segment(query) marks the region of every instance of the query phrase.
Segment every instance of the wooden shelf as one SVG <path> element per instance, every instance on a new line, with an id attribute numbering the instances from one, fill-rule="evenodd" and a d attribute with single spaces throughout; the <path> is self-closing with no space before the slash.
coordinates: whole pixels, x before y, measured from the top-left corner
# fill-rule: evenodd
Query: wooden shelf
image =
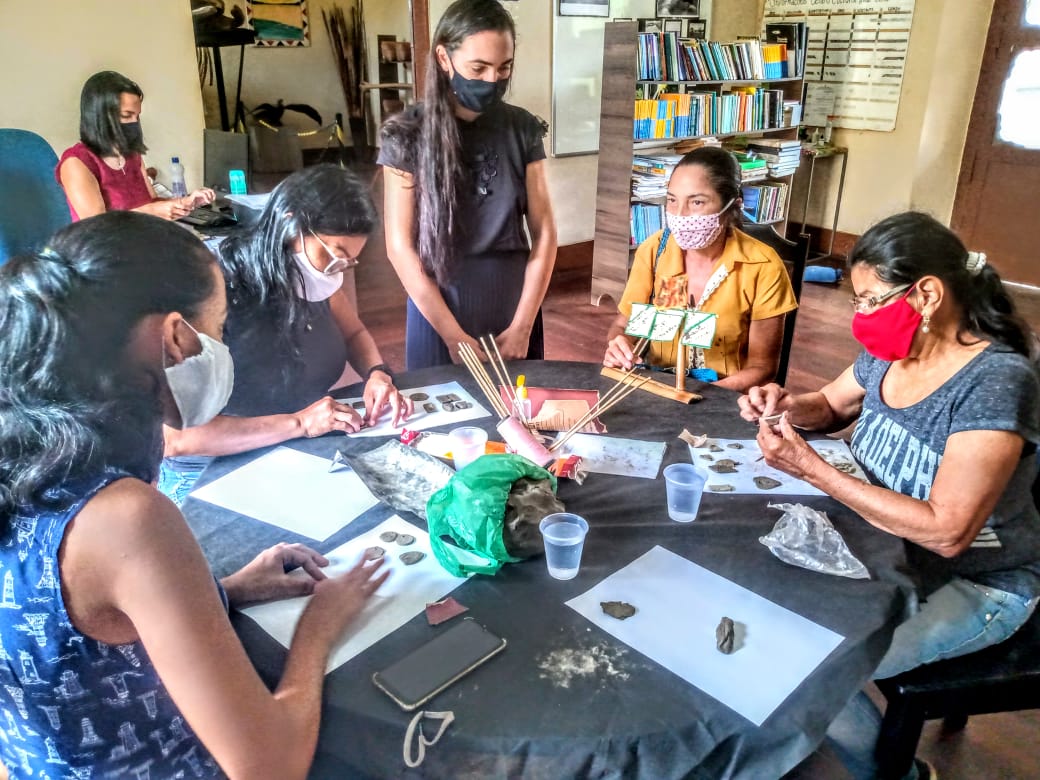
<path id="1" fill-rule="evenodd" d="M 801 82 L 803 79 L 799 77 L 776 78 L 778 79 L 728 80 L 689 81 L 667 80 L 636 80 L 636 85 L 651 85 L 655 84 L 660 85 L 705 85 L 703 86 L 750 85 L 757 86 L 778 83 L 784 83 Z"/>
<path id="2" fill-rule="evenodd" d="M 361 82 L 359 86 L 364 91 L 379 89 L 403 89 L 410 90 L 414 88 L 414 84 L 403 82 L 377 83 Z"/>
<path id="3" fill-rule="evenodd" d="M 633 151 L 638 151 L 643 149 L 658 148 L 676 145 L 685 141 L 709 138 L 723 139 L 760 134 L 769 134 L 797 130 L 797 127 L 781 127 L 779 128 L 768 128 L 721 133 L 654 139 L 633 140 Z"/>
<path id="4" fill-rule="evenodd" d="M 636 140 L 632 139 L 634 102 L 638 85 L 657 84 L 699 85 L 718 89 L 730 85 L 769 85 L 783 91 L 785 100 L 800 100 L 803 80 L 799 77 L 753 81 L 649 81 L 637 79 L 638 24 L 634 22 L 610 22 L 604 25 L 604 43 L 600 124 L 600 136 L 592 280 L 590 291 L 592 303 L 597 306 L 605 295 L 619 302 L 627 280 L 631 255 L 634 248 L 630 247 L 630 208 L 633 201 L 653 203 L 656 199 L 633 199 L 631 189 L 633 154 L 644 150 L 669 148 L 686 141 L 709 137 L 718 139 L 770 135 L 793 139 L 797 137 L 797 127 L 773 128 L 677 138 Z M 786 218 L 775 223 L 782 234 L 786 227 Z"/>

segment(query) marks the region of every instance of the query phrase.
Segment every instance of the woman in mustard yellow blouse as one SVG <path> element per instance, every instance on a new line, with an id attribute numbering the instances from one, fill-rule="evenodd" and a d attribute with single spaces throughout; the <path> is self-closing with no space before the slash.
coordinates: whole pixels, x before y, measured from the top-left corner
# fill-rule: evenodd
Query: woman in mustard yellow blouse
<path id="1" fill-rule="evenodd" d="M 628 370 L 634 364 L 634 339 L 624 334 L 634 303 L 650 303 L 664 307 L 685 307 L 716 316 L 710 348 L 690 348 L 690 367 L 708 370 L 697 375 L 739 392 L 775 377 L 784 329 L 784 315 L 798 306 L 784 264 L 772 248 L 740 231 L 741 183 L 739 164 L 729 152 L 717 147 L 701 147 L 684 156 L 673 172 L 668 185 L 666 213 L 667 229 L 649 238 L 639 247 L 619 306 L 619 315 L 610 328 L 603 364 Z M 675 366 L 679 336 L 672 342 L 652 342 L 646 361 L 660 367 Z"/>

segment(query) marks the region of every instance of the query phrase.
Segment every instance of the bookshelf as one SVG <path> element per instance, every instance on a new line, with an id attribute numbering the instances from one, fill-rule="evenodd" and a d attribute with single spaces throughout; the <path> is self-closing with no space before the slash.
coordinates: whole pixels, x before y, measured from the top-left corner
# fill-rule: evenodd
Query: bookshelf
<path id="1" fill-rule="evenodd" d="M 683 141 L 711 136 L 720 140 L 743 138 L 797 139 L 797 126 L 739 130 L 640 140 L 634 138 L 633 117 L 637 88 L 659 85 L 678 86 L 685 92 L 728 94 L 734 88 L 754 86 L 782 91 L 785 101 L 801 100 L 803 80 L 801 76 L 764 79 L 725 79 L 698 81 L 654 80 L 639 78 L 637 65 L 639 52 L 638 24 L 634 22 L 610 22 L 605 25 L 600 118 L 600 136 L 591 298 L 593 305 L 599 305 L 604 295 L 619 301 L 627 280 L 632 254 L 630 243 L 630 207 L 634 201 L 653 203 L 655 199 L 633 198 L 631 190 L 632 178 L 632 159 L 634 154 L 661 152 L 674 153 L 674 147 Z M 774 222 L 782 236 L 786 229 L 787 204 L 782 219 Z M 791 175 L 774 180 L 787 182 L 789 196 Z"/>

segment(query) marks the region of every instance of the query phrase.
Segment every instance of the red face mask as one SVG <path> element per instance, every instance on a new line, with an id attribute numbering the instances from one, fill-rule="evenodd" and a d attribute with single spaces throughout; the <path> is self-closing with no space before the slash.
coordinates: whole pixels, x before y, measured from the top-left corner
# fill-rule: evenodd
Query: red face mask
<path id="1" fill-rule="evenodd" d="M 922 315 L 913 308 L 907 300 L 912 289 L 893 303 L 878 309 L 870 314 L 855 312 L 852 322 L 852 333 L 855 339 L 862 344 L 869 354 L 879 359 L 891 362 L 903 359 L 909 355 L 915 333 L 922 320 Z"/>

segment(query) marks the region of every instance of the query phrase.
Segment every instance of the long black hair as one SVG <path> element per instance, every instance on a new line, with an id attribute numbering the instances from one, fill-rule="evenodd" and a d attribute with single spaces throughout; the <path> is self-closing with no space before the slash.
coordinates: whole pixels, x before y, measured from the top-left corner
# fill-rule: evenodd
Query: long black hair
<path id="1" fill-rule="evenodd" d="M 278 329 L 279 337 L 288 348 L 283 354 L 296 354 L 293 342 L 294 327 L 305 316 L 306 304 L 295 292 L 303 285 L 303 277 L 293 258 L 293 244 L 310 231 L 331 236 L 369 236 L 376 227 L 378 216 L 367 185 L 355 174 L 329 162 L 295 171 L 274 189 L 256 224 L 249 229 L 226 239 L 219 247 L 219 257 L 228 289 L 229 308 L 233 319 L 248 328 L 249 315 L 262 307 L 266 318 L 285 325 Z"/>
<path id="2" fill-rule="evenodd" d="M 447 9 L 439 21 L 431 41 L 426 69 L 421 116 L 413 112 L 403 112 L 387 121 L 382 131 L 383 138 L 397 138 L 405 148 L 416 147 L 411 163 L 416 191 L 416 242 L 419 256 L 425 269 L 443 286 L 451 280 L 454 269 L 454 248 L 459 226 L 460 193 L 465 174 L 459 130 L 455 110 L 456 103 L 448 74 L 442 70 L 436 56 L 437 46 L 443 46 L 450 58 L 468 36 L 489 31 L 509 33 L 515 45 L 516 35 L 513 19 L 498 0 L 456 0 Z"/>
<path id="3" fill-rule="evenodd" d="M 125 156 L 135 152 L 142 154 L 148 150 L 142 140 L 131 141 L 125 137 L 120 119 L 120 97 L 122 93 L 129 93 L 143 99 L 143 92 L 137 84 L 125 76 L 114 71 L 102 71 L 91 76 L 83 86 L 80 99 L 80 139 L 91 151 L 100 156 L 111 155 L 114 150 Z"/>
<path id="4" fill-rule="evenodd" d="M 998 342 L 1025 356 L 1031 356 L 1033 337 L 1030 328 L 1020 316 L 998 273 L 988 263 L 975 271 L 969 269 L 969 254 L 963 243 L 950 229 L 928 214 L 917 212 L 905 212 L 884 219 L 867 230 L 855 244 L 848 258 L 850 268 L 860 265 L 868 266 L 880 279 L 893 285 L 913 284 L 925 276 L 934 276 L 940 279 L 962 309 L 958 340 L 966 344 L 965 335 Z"/>
<path id="5" fill-rule="evenodd" d="M 147 315 L 179 312 L 191 320 L 215 289 L 214 259 L 199 240 L 182 228 L 159 218 L 129 211 L 112 211 L 71 224 L 57 233 L 40 253 L 17 257 L 0 267 L 0 525 L 20 506 L 48 503 L 46 491 L 78 477 L 94 475 L 106 467 L 122 468 L 146 480 L 153 479 L 162 453 L 161 412 L 158 393 L 129 362 L 126 347 L 136 325 Z"/>
<path id="6" fill-rule="evenodd" d="M 710 184 L 720 197 L 722 206 L 732 203 L 719 219 L 728 228 L 739 227 L 743 222 L 741 209 L 738 202 L 742 195 L 740 166 L 734 155 L 721 147 L 704 146 L 695 149 L 684 155 L 676 166 L 676 169 L 689 166 L 699 166 L 703 168 Z"/>

